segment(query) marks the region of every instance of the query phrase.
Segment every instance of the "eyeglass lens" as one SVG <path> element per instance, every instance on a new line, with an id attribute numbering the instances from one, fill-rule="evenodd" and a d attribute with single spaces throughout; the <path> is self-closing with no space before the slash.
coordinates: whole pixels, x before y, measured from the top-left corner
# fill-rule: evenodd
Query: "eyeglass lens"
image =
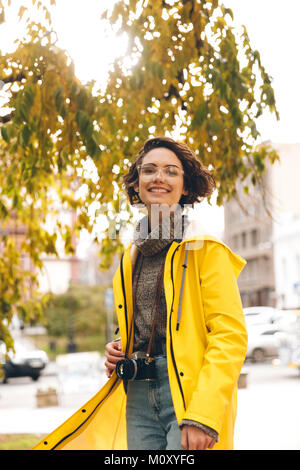
<path id="1" fill-rule="evenodd" d="M 164 167 L 159 167 L 152 165 L 143 165 L 139 167 L 139 169 L 140 175 L 147 178 L 148 177 L 153 177 L 157 175 L 162 170 L 162 174 L 167 177 L 178 177 L 182 171 L 182 170 L 175 166 L 171 165 Z"/>

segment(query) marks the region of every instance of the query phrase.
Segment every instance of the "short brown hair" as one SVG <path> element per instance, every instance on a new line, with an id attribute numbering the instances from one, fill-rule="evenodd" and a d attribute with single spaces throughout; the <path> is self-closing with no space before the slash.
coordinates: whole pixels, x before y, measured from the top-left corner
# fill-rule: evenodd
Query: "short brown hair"
<path id="1" fill-rule="evenodd" d="M 184 186 L 188 193 L 186 196 L 182 195 L 179 203 L 182 207 L 186 204 L 193 204 L 196 202 L 201 202 L 203 198 L 208 197 L 212 194 L 216 186 L 214 179 L 208 169 L 203 166 L 194 153 L 185 143 L 178 142 L 168 137 L 155 137 L 147 140 L 139 152 L 128 172 L 123 178 L 123 182 L 131 205 L 141 203 L 139 195 L 134 189 L 134 185 L 138 184 L 138 172 L 137 167 L 141 164 L 144 157 L 150 150 L 161 147 L 166 148 L 174 152 L 182 164 L 184 172 Z"/>

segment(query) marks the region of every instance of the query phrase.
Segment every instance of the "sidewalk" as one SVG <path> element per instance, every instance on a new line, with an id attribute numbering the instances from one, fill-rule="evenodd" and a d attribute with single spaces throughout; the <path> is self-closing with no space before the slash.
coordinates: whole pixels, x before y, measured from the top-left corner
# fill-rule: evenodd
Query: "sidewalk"
<path id="1" fill-rule="evenodd" d="M 238 390 L 238 411 L 235 429 L 235 450 L 300 450 L 300 418 L 299 395 L 300 380 L 297 372 L 292 372 L 285 371 L 285 375 L 291 375 L 286 380 L 253 384 L 251 382 L 251 376 L 249 386 L 245 389 Z"/>
<path id="2" fill-rule="evenodd" d="M 276 381 L 261 380 L 259 384 L 250 378 L 247 388 L 238 390 L 238 412 L 235 430 L 235 450 L 300 450 L 300 430 L 299 381 L 297 374 L 289 373 L 289 377 Z M 33 401 L 31 406 L 24 408 L 0 408 L 0 434 L 17 433 L 49 434 L 65 421 L 89 399 L 91 395 L 66 396 L 61 402 L 61 406 L 42 408 L 37 408 Z M 260 374 L 262 378 L 265 371 L 262 367 Z M 52 373 L 48 369 L 47 373 Z"/>
<path id="3" fill-rule="evenodd" d="M 58 407 L 49 407 L 45 408 L 34 408 L 30 409 L 28 408 L 0 409 L 0 434 L 25 434 L 29 433 L 36 434 L 48 434 L 59 426 L 75 412 L 78 408 L 75 409 Z"/>
<path id="4" fill-rule="evenodd" d="M 238 415 L 236 423 L 235 442 L 235 450 L 291 450 L 300 449 L 300 436 L 299 432 L 300 422 L 300 409 L 294 409 L 293 401 L 287 399 L 285 403 L 285 408 L 281 408 L 273 409 L 273 404 L 276 400 L 270 400 L 267 406 L 260 390 L 256 391 L 244 389 L 239 391 L 239 398 Z M 0 409 L 0 434 L 19 433 L 48 434 L 59 426 L 75 412 L 81 407 L 70 408 L 60 407 L 36 408 L 19 408 L 4 410 Z M 288 426 L 280 424 L 286 421 L 287 416 L 289 416 L 289 422 Z"/>
<path id="5" fill-rule="evenodd" d="M 105 372 L 101 371 L 96 384 L 86 382 L 80 385 L 80 389 L 78 389 L 78 384 L 82 378 L 81 376 L 65 383 L 65 391 L 60 388 L 57 372 L 57 366 L 54 362 L 50 362 L 43 371 L 41 379 L 37 382 L 27 382 L 25 377 L 23 384 L 12 384 L 10 389 L 6 385 L 2 385 L 0 396 L 0 434 L 19 434 L 23 433 L 44 434 L 48 434 L 54 430 L 70 417 L 91 398 L 95 395 L 107 379 Z M 57 390 L 59 406 L 37 407 L 37 402 L 35 394 L 37 389 L 46 389 L 52 387 Z"/>

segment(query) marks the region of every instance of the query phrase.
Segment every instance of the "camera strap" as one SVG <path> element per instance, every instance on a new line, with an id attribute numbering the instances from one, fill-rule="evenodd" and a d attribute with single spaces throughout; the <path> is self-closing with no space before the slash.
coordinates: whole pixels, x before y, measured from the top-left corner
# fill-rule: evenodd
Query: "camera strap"
<path id="1" fill-rule="evenodd" d="M 154 337 L 155 329 L 159 307 L 162 289 L 163 283 L 164 270 L 165 260 L 164 260 L 158 275 L 155 288 L 155 292 L 154 301 L 152 307 L 151 315 L 152 321 L 152 328 L 148 345 L 146 355 L 146 360 L 150 359 L 151 351 L 152 346 Z M 143 257 L 142 253 L 139 253 L 139 257 L 136 264 L 137 268 L 136 282 L 133 288 L 133 317 L 130 332 L 129 339 L 127 343 L 125 355 L 127 358 L 130 341 L 132 333 L 134 328 L 135 314 L 136 296 L 138 284 L 139 279 L 143 262 Z M 153 316 L 154 307 L 155 308 L 155 312 Z"/>

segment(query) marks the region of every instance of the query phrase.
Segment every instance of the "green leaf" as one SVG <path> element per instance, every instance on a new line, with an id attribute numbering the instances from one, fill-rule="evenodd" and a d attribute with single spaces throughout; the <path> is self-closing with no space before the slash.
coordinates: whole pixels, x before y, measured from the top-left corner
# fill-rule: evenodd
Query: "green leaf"
<path id="1" fill-rule="evenodd" d="M 25 106 L 30 109 L 33 104 L 35 95 L 35 86 L 31 83 L 25 87 L 23 91 L 23 98 Z"/>
<path id="2" fill-rule="evenodd" d="M 56 88 L 52 96 L 55 100 L 56 108 L 59 113 L 62 105 L 64 101 L 63 91 L 63 87 L 62 86 L 58 86 L 60 87 Z"/>
<path id="3" fill-rule="evenodd" d="M 2 126 L 1 129 L 1 134 L 3 139 L 8 143 L 9 143 L 9 134 L 8 130 L 6 126 Z"/>
<path id="4" fill-rule="evenodd" d="M 209 119 L 208 123 L 208 127 L 212 135 L 219 134 L 221 129 L 220 125 L 217 121 L 213 119 Z"/>
<path id="5" fill-rule="evenodd" d="M 17 194 L 15 194 L 13 198 L 12 205 L 13 209 L 15 209 L 19 207 L 19 198 Z"/>
<path id="6" fill-rule="evenodd" d="M 200 106 L 199 106 L 191 123 L 191 129 L 195 129 L 196 127 L 200 127 L 204 122 L 207 116 L 207 107 L 206 103 L 204 103 Z"/>
<path id="7" fill-rule="evenodd" d="M 6 218 L 9 214 L 9 213 L 4 203 L 0 200 L 0 214 L 1 218 Z"/>
<path id="8" fill-rule="evenodd" d="M 107 114 L 108 122 L 110 127 L 111 133 L 114 134 L 116 130 L 115 123 L 115 121 L 113 115 L 109 109 L 107 112 Z"/>
<path id="9" fill-rule="evenodd" d="M 22 131 L 22 136 L 23 142 L 25 146 L 29 146 L 28 145 L 30 139 L 31 133 L 29 127 L 26 125 L 25 125 Z"/>
<path id="10" fill-rule="evenodd" d="M 265 165 L 263 161 L 263 157 L 260 153 L 256 152 L 255 152 L 253 156 L 254 162 L 259 171 L 259 172 L 263 172 L 265 169 Z"/>
<path id="11" fill-rule="evenodd" d="M 81 135 L 87 139 L 90 139 L 92 135 L 93 129 L 93 125 L 89 117 L 85 111 L 80 110 L 77 114 L 76 117 L 76 121 L 78 125 Z"/>

